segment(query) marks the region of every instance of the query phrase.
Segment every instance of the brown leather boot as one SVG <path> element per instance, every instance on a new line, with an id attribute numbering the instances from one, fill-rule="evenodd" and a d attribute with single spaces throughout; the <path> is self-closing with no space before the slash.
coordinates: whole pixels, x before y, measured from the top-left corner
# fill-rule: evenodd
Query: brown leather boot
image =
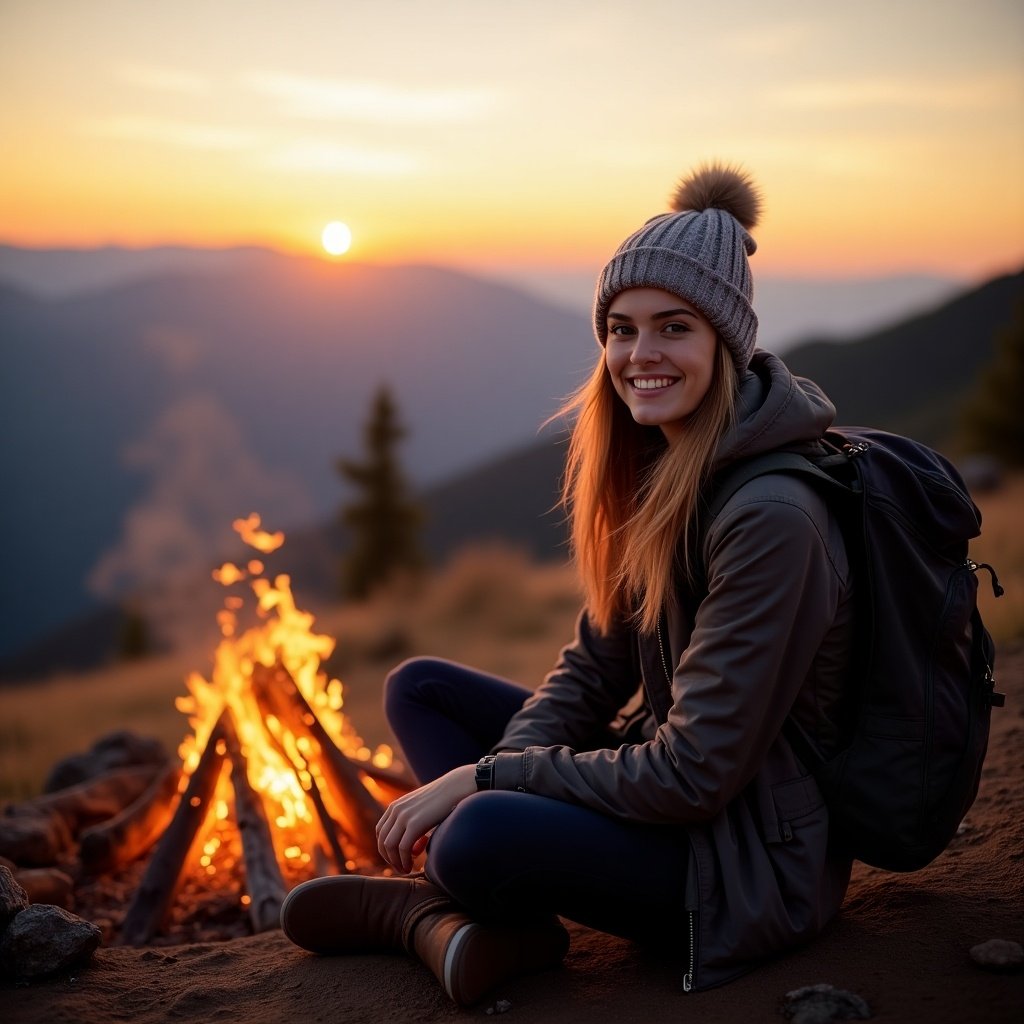
<path id="1" fill-rule="evenodd" d="M 404 949 L 403 932 L 406 919 L 413 910 L 453 909 L 454 905 L 447 895 L 421 875 L 405 878 L 372 877 L 357 875 L 319 877 L 302 883 L 288 893 L 282 905 L 280 919 L 285 934 L 292 942 L 312 952 L 324 955 L 364 952 L 400 951 Z"/>
<path id="2" fill-rule="evenodd" d="M 504 981 L 522 974 L 557 966 L 565 956 L 569 945 L 569 934 L 556 918 L 528 925 L 483 925 L 458 910 L 437 911 L 420 904 L 411 914 L 406 926 L 407 946 L 435 975 L 449 996 L 458 1004 L 467 1006 L 475 1002 L 485 993 Z"/>
<path id="3" fill-rule="evenodd" d="M 408 950 L 433 971 L 450 997 L 461 1005 L 469 1005 L 501 981 L 516 975 L 557 965 L 564 957 L 569 943 L 567 931 L 553 918 L 549 922 L 525 926 L 491 926 L 478 923 L 461 911 L 444 892 L 422 877 L 396 878 L 349 875 L 318 878 L 301 884 L 288 894 L 281 909 L 281 925 L 287 937 L 302 948 L 321 955 Z"/>

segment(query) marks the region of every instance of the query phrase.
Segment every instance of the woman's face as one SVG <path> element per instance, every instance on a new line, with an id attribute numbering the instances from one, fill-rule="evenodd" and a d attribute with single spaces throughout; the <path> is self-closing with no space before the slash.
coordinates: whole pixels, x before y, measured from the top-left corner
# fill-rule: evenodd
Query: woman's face
<path id="1" fill-rule="evenodd" d="M 614 388 L 637 423 L 659 427 L 670 442 L 679 436 L 684 422 L 698 407 L 710 388 L 716 359 L 717 335 L 707 319 L 691 304 L 667 291 L 654 288 L 634 288 L 618 293 L 608 310 L 605 363 Z"/>

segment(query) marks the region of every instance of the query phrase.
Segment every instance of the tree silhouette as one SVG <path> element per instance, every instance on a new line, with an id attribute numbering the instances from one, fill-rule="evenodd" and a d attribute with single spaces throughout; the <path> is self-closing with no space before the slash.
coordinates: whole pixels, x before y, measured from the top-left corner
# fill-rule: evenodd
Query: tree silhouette
<path id="1" fill-rule="evenodd" d="M 1005 466 L 1024 466 L 1024 404 L 1021 397 L 1024 393 L 1024 301 L 1017 301 L 1013 320 L 996 334 L 994 357 L 982 371 L 964 406 L 961 419 L 963 439 L 966 450 L 996 456 Z"/>
<path id="2" fill-rule="evenodd" d="M 408 488 L 396 456 L 396 444 L 407 434 L 399 421 L 395 404 L 387 387 L 381 386 L 374 398 L 368 420 L 364 428 L 365 460 L 338 459 L 337 471 L 358 490 L 356 497 L 342 507 L 341 520 L 352 532 L 351 546 L 343 562 L 341 586 L 343 596 L 361 598 L 400 573 L 416 573 L 422 568 L 423 560 L 419 543 L 419 531 L 423 516 L 421 508 L 409 497 Z"/>

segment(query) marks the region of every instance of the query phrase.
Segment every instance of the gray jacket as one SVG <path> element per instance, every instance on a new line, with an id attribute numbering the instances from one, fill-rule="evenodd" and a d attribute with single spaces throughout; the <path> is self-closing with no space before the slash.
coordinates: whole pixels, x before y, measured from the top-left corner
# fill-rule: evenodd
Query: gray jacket
<path id="1" fill-rule="evenodd" d="M 846 551 L 835 519 L 822 497 L 803 479 L 771 473 L 746 483 L 727 503 L 703 539 L 708 592 L 697 605 L 684 594 L 656 636 L 638 635 L 624 623 L 603 636 L 581 614 L 574 642 L 563 650 L 555 669 L 511 721 L 496 751 L 494 786 L 545 795 L 634 821 L 682 825 L 689 839 L 687 918 L 690 948 L 685 987 L 706 988 L 732 979 L 765 957 L 812 937 L 836 913 L 846 891 L 851 864 L 828 848 L 828 814 L 817 785 L 799 761 L 781 729 L 790 715 L 820 752 L 827 753 L 835 738 L 842 690 L 851 657 L 853 612 Z M 741 383 L 737 423 L 720 444 L 714 468 L 775 448 L 811 449 L 834 419 L 834 407 L 813 383 L 793 377 L 778 357 L 758 351 Z M 651 719 L 642 741 L 587 751 L 587 740 L 629 702 L 641 682 Z"/>

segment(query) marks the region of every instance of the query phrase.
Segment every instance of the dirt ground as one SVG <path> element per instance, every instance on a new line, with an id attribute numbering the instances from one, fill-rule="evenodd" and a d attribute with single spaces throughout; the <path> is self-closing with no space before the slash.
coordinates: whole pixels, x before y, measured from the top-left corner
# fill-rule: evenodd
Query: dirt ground
<path id="1" fill-rule="evenodd" d="M 979 796 L 961 836 L 929 868 L 904 876 L 858 866 L 841 915 L 813 945 L 769 963 L 724 988 L 693 994 L 683 993 L 681 964 L 653 959 L 627 942 L 572 925 L 572 948 L 562 969 L 509 982 L 468 1010 L 453 1006 L 425 968 L 403 956 L 312 957 L 293 947 L 279 931 L 224 942 L 143 949 L 101 948 L 87 967 L 72 975 L 24 986 L 0 985 L 0 1020 L 28 1024 L 189 1021 L 259 1024 L 445 1021 L 479 1019 L 501 999 L 509 1001 L 509 1019 L 556 1024 L 611 1022 L 692 1021 L 707 1024 L 779 1020 L 780 998 L 798 987 L 825 982 L 858 994 L 868 1002 L 877 1020 L 903 1024 L 1019 1021 L 1024 1019 L 1024 973 L 997 974 L 978 969 L 969 958 L 970 947 L 994 937 L 1024 942 L 1024 646 L 1000 655 L 997 686 L 1007 694 L 1007 707 L 994 713 L 990 749 Z"/>

